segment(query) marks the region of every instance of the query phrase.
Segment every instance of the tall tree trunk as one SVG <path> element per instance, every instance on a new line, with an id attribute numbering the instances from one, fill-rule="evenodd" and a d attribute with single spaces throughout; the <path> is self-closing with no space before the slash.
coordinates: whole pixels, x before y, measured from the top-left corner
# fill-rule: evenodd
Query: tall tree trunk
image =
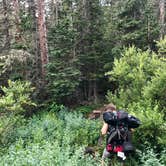
<path id="1" fill-rule="evenodd" d="M 87 85 L 86 81 L 83 81 L 83 100 L 86 100 L 88 98 Z"/>
<path id="2" fill-rule="evenodd" d="M 50 7 L 52 8 L 51 15 L 51 21 L 55 22 L 53 21 L 55 21 L 56 26 L 58 23 L 59 13 L 58 15 L 59 7 L 59 0 L 52 0 L 51 3 L 52 6 Z"/>
<path id="3" fill-rule="evenodd" d="M 55 0 L 55 18 L 56 26 L 58 23 L 59 14 L 58 16 L 59 3 L 58 0 Z"/>
<path id="4" fill-rule="evenodd" d="M 45 67 L 45 66 L 48 62 L 48 53 L 47 38 L 47 31 L 46 27 L 45 14 L 45 5 L 44 0 L 38 0 L 38 30 L 39 38 L 40 54 L 41 58 L 42 72 L 42 78 L 45 79 L 46 72 Z"/>
<path id="5" fill-rule="evenodd" d="M 5 40 L 4 49 L 8 50 L 10 47 L 10 41 L 9 26 L 9 17 L 8 13 L 9 15 L 8 11 L 9 13 L 8 8 L 9 5 L 7 0 L 3 0 L 3 7 L 4 13 L 3 11 L 4 15 L 4 28 Z"/>
<path id="6" fill-rule="evenodd" d="M 18 42 L 22 42 L 23 40 L 22 35 L 21 32 L 22 34 L 20 26 L 21 22 L 19 14 L 20 15 L 19 1 L 17 0 L 13 0 L 14 13 L 15 21 L 16 28 L 15 41 Z"/>
<path id="7" fill-rule="evenodd" d="M 97 81 L 95 79 L 93 82 L 93 87 L 94 99 L 94 103 L 97 104 L 98 103 L 98 99 L 97 86 Z"/>
<path id="8" fill-rule="evenodd" d="M 81 46 L 82 48 L 82 53 L 86 56 L 86 54 L 90 52 L 90 47 L 89 49 L 90 43 L 88 39 L 89 31 L 90 31 L 89 26 L 90 22 L 88 21 L 90 21 L 89 16 L 89 1 L 87 0 L 83 0 L 82 3 L 82 19 L 85 23 L 86 24 L 82 26 L 81 36 L 82 38 Z M 88 98 L 86 98 L 90 101 L 93 95 L 93 81 L 89 79 L 91 78 L 89 76 L 90 70 L 90 69 L 91 68 L 87 67 L 88 70 L 84 70 L 84 65 L 82 71 L 82 72 L 84 76 L 87 80 L 85 80 L 89 83 L 87 84 L 88 94 Z M 84 58 L 86 59 L 86 57 Z"/>
<path id="9" fill-rule="evenodd" d="M 34 65 L 33 63 L 34 71 L 32 81 L 33 81 L 38 85 L 37 81 L 35 80 L 38 79 L 39 79 L 41 74 L 41 60 L 39 50 L 40 50 L 39 45 L 38 30 L 37 20 L 36 13 L 36 7 L 35 0 L 28 0 L 28 4 L 29 8 L 28 11 L 30 15 L 33 19 L 32 20 L 32 30 L 31 28 L 32 38 L 33 42 L 31 43 L 33 44 L 32 47 L 33 52 L 35 56 L 34 59 Z"/>
<path id="10" fill-rule="evenodd" d="M 159 4 L 160 18 L 159 19 L 161 28 L 160 31 L 160 39 L 163 39 L 165 34 L 165 7 L 166 1 L 164 0 L 159 0 Z"/>
<path id="11" fill-rule="evenodd" d="M 91 80 L 89 80 L 88 83 L 88 100 L 90 101 L 92 97 L 93 91 L 93 85 Z"/>

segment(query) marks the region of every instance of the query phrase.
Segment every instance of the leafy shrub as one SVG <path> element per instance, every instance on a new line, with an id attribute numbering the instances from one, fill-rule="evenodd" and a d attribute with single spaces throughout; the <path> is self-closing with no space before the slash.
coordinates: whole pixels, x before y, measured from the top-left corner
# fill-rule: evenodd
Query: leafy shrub
<path id="1" fill-rule="evenodd" d="M 155 166 L 165 166 L 166 164 L 165 150 L 162 151 L 160 155 L 156 153 L 155 153 L 153 149 L 151 149 L 147 148 L 149 149 L 145 149 L 143 153 L 140 153 L 141 162 L 141 166 L 148 166 L 150 165 Z"/>
<path id="2" fill-rule="evenodd" d="M 55 112 L 55 113 L 61 111 L 62 110 L 66 110 L 67 112 L 67 107 L 66 107 L 62 105 L 58 105 L 58 104 L 54 102 L 52 103 L 48 105 L 47 104 L 46 111 Z"/>
<path id="3" fill-rule="evenodd" d="M 153 106 L 150 101 L 146 100 L 141 100 L 141 101 L 129 104 L 128 107 L 128 111 L 133 115 L 134 115 L 140 119 L 142 124 L 141 124 L 139 128 L 135 130 L 134 134 L 133 134 L 135 138 L 135 142 L 139 145 L 136 146 L 141 147 L 143 147 L 145 144 L 154 147 L 152 146 L 157 146 L 161 147 L 165 145 L 165 140 L 166 131 L 164 127 L 166 125 L 164 120 L 163 117 L 164 116 L 162 112 L 159 109 L 158 105 Z"/>
<path id="4" fill-rule="evenodd" d="M 157 41 L 157 45 L 159 54 L 162 58 L 166 58 L 166 35 L 163 40 L 159 41 Z"/>
<path id="5" fill-rule="evenodd" d="M 26 82 L 16 81 L 14 82 L 10 80 L 8 82 L 8 87 L 1 87 L 4 94 L 3 96 L 0 96 L 0 114 L 1 112 L 0 121 L 0 142 L 1 144 L 5 144 L 12 143 L 13 139 L 13 135 L 17 126 L 24 124 L 25 119 L 24 121 L 23 112 L 24 114 L 27 110 L 25 109 L 30 106 L 36 106 L 36 104 L 31 100 L 30 96 L 33 90 L 33 88 L 31 88 L 31 86 L 30 82 Z"/>
<path id="6" fill-rule="evenodd" d="M 128 103 L 134 101 L 138 101 L 142 99 L 142 95 L 144 90 L 144 87 L 149 86 L 147 85 L 156 75 L 156 73 L 160 67 L 164 69 L 165 64 L 156 54 L 149 52 L 151 51 L 142 51 L 138 49 L 137 50 L 134 46 L 127 49 L 125 49 L 124 53 L 120 59 L 115 59 L 114 64 L 113 70 L 112 71 L 107 73 L 107 75 L 111 78 L 109 79 L 115 81 L 118 83 L 119 87 L 116 92 L 117 93 L 113 94 L 109 92 L 107 96 L 107 99 L 112 102 L 123 107 L 127 107 Z"/>
<path id="7" fill-rule="evenodd" d="M 70 166 L 79 165 L 87 166 L 94 165 L 99 165 L 98 156 L 95 161 L 90 157 L 83 155 L 84 147 L 88 145 L 96 145 L 98 138 L 101 125 L 101 121 L 92 121 L 84 118 L 81 114 L 74 112 L 67 112 L 62 109 L 61 111 L 57 112 L 45 112 L 34 116 L 26 122 L 28 123 L 21 126 L 16 129 L 12 136 L 14 143 L 1 155 L 0 159 L 0 163 L 2 166 L 5 162 L 6 165 L 39 165 L 72 165 Z"/>
<path id="8" fill-rule="evenodd" d="M 147 86 L 144 87 L 143 93 L 144 97 L 148 99 L 149 97 L 152 101 L 156 102 L 157 101 L 161 108 L 162 109 L 166 108 L 166 99 L 165 101 L 166 95 L 166 71 L 165 73 L 166 69 L 166 63 L 165 66 L 163 68 L 159 68 L 155 73 L 155 75 L 156 76 L 152 77 L 151 81 L 148 82 Z"/>
<path id="9" fill-rule="evenodd" d="M 43 145 L 37 144 L 33 144 L 24 148 L 22 139 L 21 141 L 20 139 L 15 145 L 10 147 L 9 151 L 10 152 L 5 155 L 2 156 L 0 162 L 1 165 L 5 165 L 22 166 L 22 165 L 29 166 L 37 166 L 35 165 L 43 166 L 47 165 L 62 166 L 75 166 L 80 165 L 82 166 L 99 165 L 99 162 L 91 159 L 93 158 L 87 157 L 85 158 L 83 154 L 83 148 L 79 147 L 76 147 L 74 151 L 71 151 L 70 147 L 69 146 L 65 147 L 60 147 L 58 142 L 55 140 L 51 143 L 45 141 Z"/>
<path id="10" fill-rule="evenodd" d="M 23 117 L 21 116 L 5 115 L 2 116 L 0 116 L 0 145 L 4 145 L 2 146 L 9 144 L 9 143 L 11 144 L 12 142 L 12 138 L 15 131 L 15 128 L 25 123 L 23 122 L 25 121 Z"/>
<path id="11" fill-rule="evenodd" d="M 94 105 L 96 104 L 92 105 L 86 105 L 77 107 L 74 111 L 81 113 L 85 115 L 91 112 L 93 111 L 91 110 L 93 110 L 100 107 L 100 105 Z"/>
<path id="12" fill-rule="evenodd" d="M 35 103 L 31 101 L 30 96 L 33 91 L 34 88 L 32 88 L 30 82 L 13 81 L 9 80 L 8 83 L 8 87 L 1 87 L 3 92 L 4 92 L 4 95 L 0 97 L 0 112 L 6 113 L 10 113 L 17 114 L 22 113 L 26 111 L 25 107 L 28 106 L 36 106 L 36 104 Z"/>
<path id="13" fill-rule="evenodd" d="M 97 143 L 101 126 L 101 122 L 96 120 L 97 121 L 88 120 L 82 117 L 82 115 L 77 113 L 71 113 L 67 115 L 69 116 L 65 116 L 65 119 L 66 127 L 64 132 L 69 134 L 71 135 L 69 144 L 74 144 L 74 143 L 82 145 L 86 145 L 91 144 L 89 145 L 95 144 Z"/>

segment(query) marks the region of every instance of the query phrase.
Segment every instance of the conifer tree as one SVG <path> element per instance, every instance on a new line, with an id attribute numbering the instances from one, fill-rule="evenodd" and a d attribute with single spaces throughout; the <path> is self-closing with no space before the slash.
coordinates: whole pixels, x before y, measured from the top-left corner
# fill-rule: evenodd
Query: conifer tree
<path id="1" fill-rule="evenodd" d="M 160 13 L 159 17 L 160 31 L 160 39 L 163 39 L 165 34 L 165 26 L 166 12 L 165 13 L 166 7 L 165 8 L 166 4 L 166 1 L 164 0 L 159 0 L 159 9 Z"/>
<path id="2" fill-rule="evenodd" d="M 46 74 L 45 65 L 47 65 L 48 61 L 48 53 L 47 38 L 47 32 L 45 18 L 46 17 L 45 14 L 45 1 L 43 0 L 38 0 L 38 28 L 39 40 L 40 54 L 41 58 L 42 78 L 45 79 Z"/>
<path id="3" fill-rule="evenodd" d="M 1 48 L 1 52 L 3 49 L 5 50 L 8 50 L 10 47 L 10 41 L 9 26 L 10 26 L 9 19 L 9 4 L 8 0 L 3 0 L 2 3 L 3 8 L 4 18 L 3 18 L 1 23 L 3 23 L 1 24 L 5 26 L 0 28 L 4 29 L 1 31 L 3 32 L 4 30 L 5 38 L 4 46 L 2 46 L 3 48 L 2 50 Z"/>

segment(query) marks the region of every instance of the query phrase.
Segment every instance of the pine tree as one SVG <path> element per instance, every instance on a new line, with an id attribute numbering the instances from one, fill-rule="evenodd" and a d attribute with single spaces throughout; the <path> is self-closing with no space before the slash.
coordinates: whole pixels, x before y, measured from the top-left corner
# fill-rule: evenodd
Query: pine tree
<path id="1" fill-rule="evenodd" d="M 4 25 L 3 29 L 5 36 L 5 43 L 3 47 L 3 49 L 0 50 L 2 50 L 5 49 L 3 50 L 8 50 L 10 47 L 10 40 L 9 27 L 9 23 L 10 25 L 9 20 L 9 12 L 8 14 L 9 8 L 9 2 L 7 0 L 3 0 L 2 2 L 4 17 L 2 22 L 5 23 L 1 25 Z"/>
<path id="2" fill-rule="evenodd" d="M 107 32 L 106 34 L 108 38 L 110 35 L 110 39 L 114 44 L 114 48 L 112 51 L 113 54 L 119 54 L 119 50 L 124 46 L 136 45 L 138 47 L 144 49 L 150 48 L 155 49 L 155 44 L 154 40 L 157 40 L 159 35 L 159 30 L 157 14 L 156 1 L 154 0 L 139 0 L 141 1 L 133 0 L 129 0 L 121 1 L 123 0 L 118 0 L 113 2 L 111 6 L 108 6 L 108 10 L 112 13 L 110 14 L 108 13 L 107 19 L 111 21 L 108 24 L 110 31 L 107 26 Z"/>
<path id="3" fill-rule="evenodd" d="M 66 101 L 70 98 L 69 96 L 75 92 L 80 80 L 80 72 L 78 66 L 78 58 L 75 53 L 75 45 L 77 32 L 74 26 L 74 13 L 73 8 L 74 2 L 68 1 L 70 0 L 65 0 L 62 4 L 57 10 L 58 10 L 58 14 L 55 15 L 56 22 L 52 22 L 52 24 L 50 24 L 48 39 L 49 43 L 50 63 L 48 65 L 48 75 L 47 73 L 49 83 L 48 85 L 49 91 L 50 89 L 51 94 L 57 102 L 62 102 Z M 58 19 L 57 17 L 56 15 L 58 15 Z"/>
<path id="4" fill-rule="evenodd" d="M 89 100 L 93 99 L 96 103 L 98 99 L 98 83 L 100 79 L 104 79 L 100 77 L 103 75 L 103 68 L 105 59 L 103 55 L 103 35 L 102 30 L 103 22 L 102 18 L 103 14 L 101 9 L 101 5 L 99 0 L 91 1 L 93 0 L 86 0 L 81 2 L 80 5 L 78 9 L 79 13 L 80 13 L 79 18 L 83 24 L 79 24 L 77 27 L 79 35 L 78 51 L 80 64 L 80 69 L 83 77 L 82 82 L 83 89 L 84 98 Z"/>
<path id="5" fill-rule="evenodd" d="M 48 53 L 47 38 L 47 32 L 45 18 L 46 17 L 45 14 L 45 5 L 44 0 L 38 0 L 38 26 L 39 42 L 40 49 L 41 63 L 42 73 L 41 71 L 42 75 L 42 78 L 45 79 L 46 73 L 45 66 L 47 65 L 48 61 Z"/>
<path id="6" fill-rule="evenodd" d="M 164 0 L 159 0 L 159 8 L 160 14 L 159 18 L 160 30 L 160 39 L 163 39 L 165 34 L 165 17 L 166 19 L 165 12 L 166 14 L 165 10 L 166 10 L 165 4 L 166 6 L 166 1 Z"/>

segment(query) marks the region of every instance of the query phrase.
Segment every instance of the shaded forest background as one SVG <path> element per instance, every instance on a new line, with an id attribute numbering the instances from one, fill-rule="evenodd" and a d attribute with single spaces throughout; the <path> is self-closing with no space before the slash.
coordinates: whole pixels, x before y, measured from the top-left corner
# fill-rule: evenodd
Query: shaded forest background
<path id="1" fill-rule="evenodd" d="M 126 163 L 129 165 L 139 165 L 148 166 L 152 164 L 161 166 L 166 164 L 165 150 L 166 140 L 166 126 L 165 122 L 166 112 L 166 26 L 166 0 L 130 0 L 0 0 L 0 116 L 0 134 L 1 158 L 0 163 L 9 165 L 13 164 L 20 165 L 64 165 L 69 162 L 72 165 L 98 165 L 99 162 L 90 158 L 85 158 L 81 155 L 83 146 L 96 146 L 96 141 L 100 131 L 101 123 L 99 120 L 93 121 L 87 119 L 87 114 L 109 102 L 115 103 L 119 109 L 124 109 L 141 119 L 142 123 L 141 127 L 135 131 L 134 138 L 134 142 L 137 148 L 137 153 L 131 159 L 132 163 Z M 101 156 L 101 148 L 96 147 L 99 156 Z M 64 149 L 65 160 L 60 149 Z M 84 130 L 80 128 L 84 125 Z M 47 151 L 47 155 L 43 152 Z"/>

